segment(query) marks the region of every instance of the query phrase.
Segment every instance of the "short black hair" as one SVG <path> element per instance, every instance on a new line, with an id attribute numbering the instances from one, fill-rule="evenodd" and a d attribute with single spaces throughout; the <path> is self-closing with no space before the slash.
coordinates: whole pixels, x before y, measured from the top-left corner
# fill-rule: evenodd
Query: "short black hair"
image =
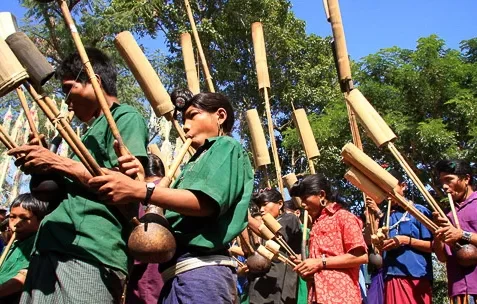
<path id="1" fill-rule="evenodd" d="M 400 184 L 406 181 L 403 174 L 399 171 L 395 169 L 391 168 L 392 169 L 387 169 L 387 170 L 391 175 L 397 179 L 399 184 Z"/>
<path id="2" fill-rule="evenodd" d="M 86 52 L 93 68 L 95 74 L 97 74 L 100 78 L 102 87 L 108 96 L 109 95 L 115 97 L 117 96 L 117 90 L 116 86 L 117 76 L 117 70 L 110 57 L 100 50 L 96 48 L 90 47 L 86 48 Z M 78 52 L 76 52 L 67 56 L 56 70 L 56 76 L 58 80 L 67 79 L 77 79 L 83 83 L 89 82 L 89 78 L 87 74 L 82 61 Z"/>
<path id="3" fill-rule="evenodd" d="M 165 176 L 165 171 L 164 166 L 162 161 L 157 155 L 150 153 L 149 152 L 147 160 L 147 164 L 145 167 L 145 173 L 146 177 L 150 177 L 154 176 L 163 177 Z"/>
<path id="4" fill-rule="evenodd" d="M 252 202 L 258 206 L 262 206 L 265 202 L 270 202 L 277 203 L 284 200 L 281 194 L 277 189 L 271 188 L 265 188 L 267 189 L 263 189 L 258 192 L 252 194 Z"/>
<path id="5" fill-rule="evenodd" d="M 473 175 L 472 168 L 469 162 L 462 160 L 455 160 L 449 159 L 447 160 L 442 160 L 438 161 L 435 165 L 435 169 L 438 176 L 442 173 L 454 174 L 461 178 L 469 174 L 470 178 L 469 184 L 473 186 Z"/>
<path id="6" fill-rule="evenodd" d="M 306 175 L 304 178 L 296 182 L 295 183 L 290 190 L 290 195 L 296 197 L 304 197 L 312 195 L 319 195 L 321 191 L 325 191 L 326 195 L 326 199 L 331 200 L 332 196 L 331 190 L 331 186 L 327 178 L 321 173 Z"/>
<path id="7" fill-rule="evenodd" d="M 284 202 L 284 207 L 282 208 L 289 210 L 295 211 L 299 209 L 292 200 L 288 200 Z"/>
<path id="8" fill-rule="evenodd" d="M 187 89 L 175 89 L 171 94 L 171 99 L 177 110 L 182 112 L 183 115 L 188 107 L 192 106 L 210 113 L 216 112 L 220 108 L 224 108 L 227 114 L 227 117 L 222 125 L 224 133 L 230 133 L 233 127 L 235 119 L 233 108 L 230 101 L 225 95 L 218 93 L 201 93 L 194 95 Z"/>
<path id="9" fill-rule="evenodd" d="M 21 194 L 14 199 L 10 206 L 10 210 L 16 207 L 21 207 L 32 212 L 40 221 L 47 215 L 48 211 L 48 203 L 41 201 L 37 199 L 30 193 Z"/>

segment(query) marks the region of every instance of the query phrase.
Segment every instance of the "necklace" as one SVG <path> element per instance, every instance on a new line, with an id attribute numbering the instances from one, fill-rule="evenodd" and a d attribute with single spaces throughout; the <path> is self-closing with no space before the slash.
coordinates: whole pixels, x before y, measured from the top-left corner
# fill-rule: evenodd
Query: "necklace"
<path id="1" fill-rule="evenodd" d="M 389 226 L 389 231 L 390 231 L 396 228 L 397 228 L 398 231 L 398 228 L 399 224 L 407 217 L 408 213 L 408 211 L 406 211 L 397 222 L 390 227 Z"/>

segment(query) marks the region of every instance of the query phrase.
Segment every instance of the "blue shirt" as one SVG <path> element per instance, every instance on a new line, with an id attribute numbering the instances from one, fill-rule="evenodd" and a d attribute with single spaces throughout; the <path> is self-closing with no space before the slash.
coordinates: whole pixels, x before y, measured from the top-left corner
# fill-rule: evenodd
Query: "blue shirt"
<path id="1" fill-rule="evenodd" d="M 384 269 L 385 279 L 390 276 L 420 278 L 425 278 L 432 280 L 433 275 L 432 270 L 432 258 L 431 253 L 425 253 L 405 245 L 398 248 L 384 252 Z M 399 209 L 391 213 L 390 218 L 390 229 L 389 234 L 390 238 L 399 235 L 409 236 L 414 239 L 427 240 L 432 240 L 432 233 L 426 227 L 410 214 L 399 208 Z M 422 205 L 416 204 L 414 206 L 426 216 L 432 219 L 430 211 Z"/>

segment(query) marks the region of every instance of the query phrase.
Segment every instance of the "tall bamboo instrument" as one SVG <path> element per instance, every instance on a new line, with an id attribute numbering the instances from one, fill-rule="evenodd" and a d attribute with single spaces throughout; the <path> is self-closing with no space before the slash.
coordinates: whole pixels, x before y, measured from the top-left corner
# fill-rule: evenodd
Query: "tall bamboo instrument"
<path id="1" fill-rule="evenodd" d="M 301 142 L 305 152 L 306 157 L 308 161 L 309 168 L 311 175 L 316 173 L 314 164 L 313 160 L 319 157 L 320 153 L 310 124 L 307 117 L 306 113 L 304 109 L 293 109 L 293 120 L 295 125 Z M 306 240 L 308 221 L 308 212 L 306 209 L 304 212 L 304 217 L 302 241 L 302 252 L 303 260 L 306 256 Z"/>
<path id="2" fill-rule="evenodd" d="M 270 88 L 270 83 L 266 55 L 265 43 L 262 24 L 259 22 L 252 23 L 252 34 L 254 49 L 255 61 L 257 73 L 259 91 L 263 89 L 263 93 L 265 104 L 265 108 L 267 119 L 268 129 L 272 150 L 277 178 L 277 182 L 282 196 L 284 195 L 283 188 L 283 183 L 281 177 L 281 170 L 274 132 L 274 126 L 271 114 L 270 102 L 269 100 L 268 91 Z"/>
<path id="3" fill-rule="evenodd" d="M 150 103 L 157 117 L 163 116 L 168 120 L 172 122 L 174 127 L 178 133 L 183 142 L 186 142 L 185 134 L 179 123 L 174 117 L 174 106 L 169 95 L 156 72 L 144 54 L 131 33 L 127 31 L 125 31 L 118 34 L 115 38 L 114 42 L 117 49 L 123 58 L 144 92 L 147 99 Z M 192 156 L 196 151 L 189 145 L 189 152 Z"/>
<path id="4" fill-rule="evenodd" d="M 114 139 L 118 141 L 120 153 L 122 155 L 128 155 L 130 154 L 127 148 L 124 144 L 107 102 L 106 98 L 89 59 L 71 14 L 66 0 L 56 0 L 62 13 L 66 25 L 69 29 L 76 48 L 84 66 L 84 68 L 93 87 L 99 105 L 104 115 L 113 135 Z M 39 0 L 44 3 L 55 1 L 53 0 Z M 138 178 L 143 179 L 143 176 Z"/>
<path id="5" fill-rule="evenodd" d="M 194 37 L 201 61 L 207 84 L 208 88 L 210 92 L 215 92 L 215 89 L 213 84 L 212 79 L 208 66 L 203 50 L 196 26 L 192 11 L 188 0 L 184 0 L 185 5 L 187 13 L 191 26 Z"/>
<path id="6" fill-rule="evenodd" d="M 346 92 L 345 96 L 349 113 L 354 113 L 353 116 L 356 114 L 366 130 L 368 135 L 378 147 L 386 146 L 403 168 L 434 211 L 445 217 L 444 213 L 437 203 L 424 186 L 410 166 L 394 145 L 392 141 L 397 137 L 382 118 L 361 93 L 358 89 L 354 89 L 351 74 L 349 62 L 338 0 L 326 0 L 325 11 L 328 7 L 327 15 L 332 25 L 333 35 L 335 42 L 336 60 L 340 76 L 340 83 L 342 90 Z M 355 146 L 361 147 L 355 142 Z"/>
<path id="7" fill-rule="evenodd" d="M 195 62 L 193 48 L 190 33 L 181 33 L 181 46 L 186 75 L 189 90 L 195 95 L 196 94 L 200 93 L 200 87 L 198 75 Z"/>
<path id="8" fill-rule="evenodd" d="M 340 88 L 343 93 L 346 101 L 348 95 L 354 90 L 354 86 L 352 78 L 351 69 L 342 20 L 338 0 L 323 0 L 324 9 L 327 21 L 331 23 L 333 38 L 334 40 L 331 45 L 339 80 Z M 353 142 L 358 148 L 362 150 L 362 144 L 357 123 L 355 114 L 348 103 L 346 103 L 348 116 Z M 375 233 L 373 224 L 375 221 L 374 215 L 368 207 L 366 218 L 373 234 Z M 365 202 L 367 198 L 363 197 L 363 201 Z"/>

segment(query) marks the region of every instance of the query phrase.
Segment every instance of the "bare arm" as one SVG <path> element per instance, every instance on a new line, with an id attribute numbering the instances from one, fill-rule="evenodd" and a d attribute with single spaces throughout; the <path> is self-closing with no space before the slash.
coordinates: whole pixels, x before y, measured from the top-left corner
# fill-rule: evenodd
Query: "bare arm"
<path id="1" fill-rule="evenodd" d="M 3 297 L 22 291 L 24 284 L 27 272 L 27 271 L 28 270 L 24 269 L 19 271 L 19 272 L 16 276 L 0 285 L 0 298 Z"/>
<path id="2" fill-rule="evenodd" d="M 435 239 L 434 240 L 432 246 L 433 250 L 436 255 L 436 256 L 440 262 L 445 263 L 447 260 L 447 254 L 445 250 L 445 243 L 440 240 L 437 238 Z"/>
<path id="3" fill-rule="evenodd" d="M 217 211 L 217 205 L 209 196 L 202 193 L 183 189 L 175 189 L 156 187 L 150 199 L 149 203 L 188 216 L 192 216 L 205 217 L 214 215 Z M 109 170 L 107 175 L 92 178 L 89 182 L 90 186 L 98 189 L 100 194 L 101 200 L 112 203 L 123 204 L 133 202 L 138 202 L 143 201 L 146 195 L 146 183 L 144 182 L 133 180 L 129 177 L 121 173 Z"/>

